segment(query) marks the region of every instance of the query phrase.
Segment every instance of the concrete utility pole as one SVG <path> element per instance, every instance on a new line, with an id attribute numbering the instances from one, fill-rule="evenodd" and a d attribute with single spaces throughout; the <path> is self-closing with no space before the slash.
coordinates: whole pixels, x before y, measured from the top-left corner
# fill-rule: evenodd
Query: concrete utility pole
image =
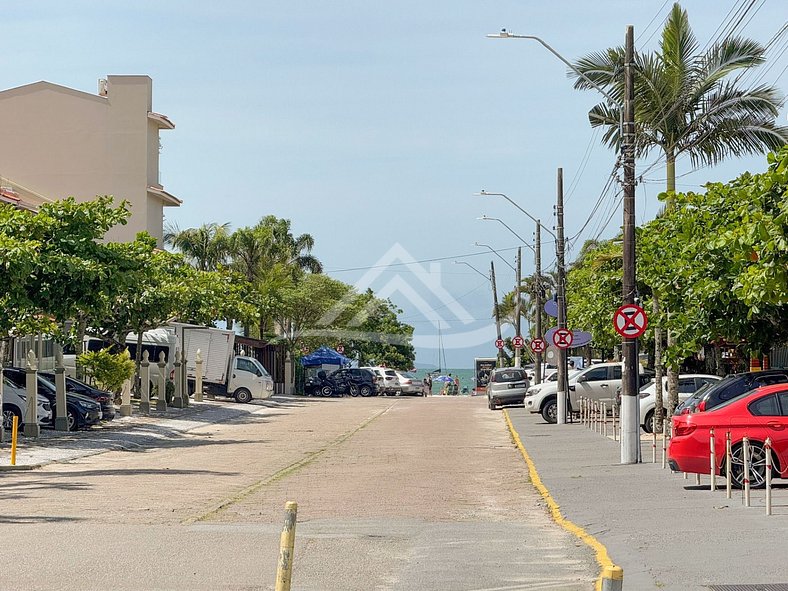
<path id="1" fill-rule="evenodd" d="M 564 227 L 563 194 L 563 172 L 561 167 L 557 169 L 557 202 L 556 206 L 557 226 L 556 250 L 557 254 L 558 280 L 557 292 L 558 318 L 558 328 L 567 328 L 566 311 L 565 274 L 564 258 L 565 254 Z M 565 424 L 567 419 L 568 380 L 567 375 L 567 350 L 559 347 L 558 355 L 557 424 Z"/>
<path id="2" fill-rule="evenodd" d="M 535 259 L 537 286 L 536 293 L 536 338 L 543 338 L 542 325 L 542 306 L 543 308 L 542 293 L 541 260 L 541 248 L 540 244 L 541 240 L 541 225 L 539 220 L 536 221 L 535 244 Z M 537 352 L 535 359 L 535 380 L 536 384 L 542 383 L 542 352 Z"/>
<path id="3" fill-rule="evenodd" d="M 497 339 L 501 340 L 501 327 L 499 309 L 497 297 L 497 292 L 495 276 L 494 263 L 495 262 L 491 261 L 491 267 L 490 278 L 492 286 L 494 305 L 494 311 L 497 333 Z M 498 348 L 498 360 L 497 367 L 503 367 L 503 350 Z"/>
<path id="4" fill-rule="evenodd" d="M 516 297 L 515 311 L 516 317 L 515 322 L 516 336 L 521 337 L 521 304 L 520 299 L 521 271 L 521 247 L 518 247 L 517 253 L 516 272 L 515 299 Z M 515 368 L 521 368 L 521 350 L 519 347 L 515 347 Z"/>
<path id="5" fill-rule="evenodd" d="M 633 60 L 634 56 L 634 37 L 633 26 L 629 25 L 626 32 L 624 73 L 625 77 L 625 93 L 623 110 L 622 149 L 622 161 L 624 173 L 623 224 L 623 267 L 622 294 L 623 304 L 634 304 L 636 293 L 635 229 L 635 170 L 634 141 L 635 137 L 634 82 Z M 640 442 L 639 435 L 638 372 L 639 364 L 637 339 L 622 337 L 623 367 L 621 420 L 621 464 L 630 464 L 639 462 Z"/>

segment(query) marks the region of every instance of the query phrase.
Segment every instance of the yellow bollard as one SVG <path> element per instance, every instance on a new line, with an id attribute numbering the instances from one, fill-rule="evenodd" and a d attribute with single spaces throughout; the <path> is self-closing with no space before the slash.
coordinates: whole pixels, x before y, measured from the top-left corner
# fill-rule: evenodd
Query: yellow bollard
<path id="1" fill-rule="evenodd" d="M 285 513 L 285 520 L 283 529 L 280 540 L 280 553 L 276 576 L 275 591 L 290 591 L 291 585 L 296 522 L 297 510 L 297 503 L 292 501 L 286 502 Z"/>
<path id="2" fill-rule="evenodd" d="M 11 459 L 11 466 L 16 465 L 16 451 L 17 447 L 18 425 L 18 417 L 14 414 L 12 424 L 12 436 Z"/>
<path id="3" fill-rule="evenodd" d="M 622 591 L 623 587 L 623 568 L 616 566 L 606 566 L 603 570 L 601 576 L 601 591 Z"/>

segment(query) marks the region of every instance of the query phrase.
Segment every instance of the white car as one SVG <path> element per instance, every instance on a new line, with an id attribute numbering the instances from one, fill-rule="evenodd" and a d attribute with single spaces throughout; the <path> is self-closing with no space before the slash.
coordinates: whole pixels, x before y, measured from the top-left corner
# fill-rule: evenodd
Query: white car
<path id="1" fill-rule="evenodd" d="M 646 433 L 652 433 L 654 422 L 656 403 L 656 382 L 653 380 L 641 388 L 639 392 L 639 401 L 641 426 Z M 710 382 L 720 381 L 721 377 L 707 374 L 680 374 L 678 384 L 678 403 L 683 402 L 704 385 Z M 663 377 L 663 406 L 667 406 L 668 388 L 667 377 Z M 668 415 L 666 408 L 663 412 L 663 417 Z"/>
<path id="2" fill-rule="evenodd" d="M 26 412 L 27 407 L 25 390 L 15 386 L 8 378 L 3 377 L 3 393 L 2 416 L 3 427 L 10 432 L 14 415 L 18 417 L 18 425 L 21 429 Z M 53 421 L 51 406 L 48 400 L 43 396 L 36 396 L 37 402 L 37 411 L 38 423 L 42 425 L 51 425 Z"/>
<path id="3" fill-rule="evenodd" d="M 412 395 L 423 396 L 425 395 L 423 382 L 413 374 L 408 372 L 398 371 L 394 370 L 398 379 L 400 391 L 398 392 L 402 395 Z"/>
<path id="4" fill-rule="evenodd" d="M 360 369 L 365 369 L 369 370 L 374 374 L 377 387 L 378 395 L 387 395 L 387 396 L 400 394 L 401 390 L 400 383 L 395 370 L 383 367 L 364 367 Z"/>
<path id="5" fill-rule="evenodd" d="M 546 422 L 555 423 L 557 419 L 557 399 L 556 397 L 558 384 L 556 375 L 556 381 L 546 381 L 536 385 L 530 386 L 525 393 L 524 404 L 525 409 L 533 413 L 540 413 Z M 583 370 L 570 370 L 568 374 L 568 383 L 570 388 L 576 383 L 573 381 Z M 607 375 L 607 368 L 605 368 L 605 375 Z M 621 365 L 617 364 L 620 370 Z"/>

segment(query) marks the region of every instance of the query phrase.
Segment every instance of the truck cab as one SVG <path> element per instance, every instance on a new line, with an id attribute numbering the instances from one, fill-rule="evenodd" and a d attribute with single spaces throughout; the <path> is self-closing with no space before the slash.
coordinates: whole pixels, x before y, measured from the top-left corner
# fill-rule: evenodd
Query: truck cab
<path id="1" fill-rule="evenodd" d="M 232 396 L 238 402 L 248 402 L 254 399 L 266 399 L 271 397 L 274 390 L 273 379 L 259 361 L 251 357 L 235 356 L 232 362 L 232 370 L 227 386 L 227 395 Z"/>

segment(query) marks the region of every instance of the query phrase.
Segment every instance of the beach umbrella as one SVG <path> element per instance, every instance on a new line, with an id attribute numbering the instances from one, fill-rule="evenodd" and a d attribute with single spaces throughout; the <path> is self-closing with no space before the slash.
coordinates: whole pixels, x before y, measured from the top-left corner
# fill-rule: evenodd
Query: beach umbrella
<path id="1" fill-rule="evenodd" d="M 453 378 L 446 376 L 442 376 L 442 375 L 435 378 L 434 381 L 447 382 L 454 382 Z"/>

